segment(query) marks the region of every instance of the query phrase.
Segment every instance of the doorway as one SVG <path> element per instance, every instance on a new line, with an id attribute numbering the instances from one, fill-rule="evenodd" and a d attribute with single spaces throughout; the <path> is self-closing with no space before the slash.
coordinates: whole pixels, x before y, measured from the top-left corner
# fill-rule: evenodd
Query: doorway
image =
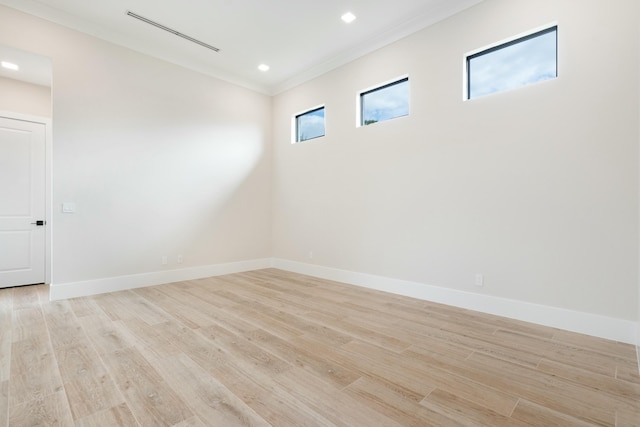
<path id="1" fill-rule="evenodd" d="M 12 68 L 0 67 L 0 152 L 0 288 L 51 282 L 51 145 L 51 62 L 49 58 L 5 46 L 0 46 L 0 61 L 12 64 Z"/>
<path id="2" fill-rule="evenodd" d="M 45 161 L 46 127 L 45 123 L 38 123 L 0 116 L 0 287 L 41 283 L 45 282 L 46 213 L 45 209 L 46 193 Z"/>

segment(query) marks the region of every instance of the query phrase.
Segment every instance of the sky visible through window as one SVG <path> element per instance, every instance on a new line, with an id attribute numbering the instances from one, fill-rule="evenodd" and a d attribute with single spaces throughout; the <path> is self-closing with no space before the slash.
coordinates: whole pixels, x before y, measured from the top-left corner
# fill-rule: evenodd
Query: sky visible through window
<path id="1" fill-rule="evenodd" d="M 297 116 L 297 130 L 296 141 L 299 142 L 323 136 L 325 135 L 325 114 L 324 107 Z"/>
<path id="2" fill-rule="evenodd" d="M 362 109 L 362 125 L 367 125 L 373 123 L 398 117 L 409 115 L 409 84 L 408 79 L 403 79 L 396 83 L 370 92 L 363 93 L 361 97 Z"/>
<path id="3" fill-rule="evenodd" d="M 554 26 L 554 30 L 490 52 L 468 58 L 468 65 L 469 91 L 468 98 L 470 99 L 557 77 L 557 32 Z"/>

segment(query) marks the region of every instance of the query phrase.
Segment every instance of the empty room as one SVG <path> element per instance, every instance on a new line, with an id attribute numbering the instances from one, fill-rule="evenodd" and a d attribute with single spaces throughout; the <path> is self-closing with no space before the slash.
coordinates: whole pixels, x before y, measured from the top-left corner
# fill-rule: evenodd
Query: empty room
<path id="1" fill-rule="evenodd" d="M 287 0 L 109 1 L 0 0 L 0 426 L 640 426 L 640 3 L 636 0 L 368 0 L 311 2 Z"/>

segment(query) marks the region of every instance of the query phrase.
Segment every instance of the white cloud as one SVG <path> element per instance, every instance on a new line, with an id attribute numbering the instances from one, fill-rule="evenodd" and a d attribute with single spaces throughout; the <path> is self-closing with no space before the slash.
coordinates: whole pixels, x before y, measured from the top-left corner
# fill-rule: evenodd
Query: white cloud
<path id="1" fill-rule="evenodd" d="M 471 91 L 470 98 L 476 97 L 510 89 L 555 77 L 556 73 L 556 32 L 551 32 L 471 59 L 470 64 Z"/>
<path id="2" fill-rule="evenodd" d="M 325 129 L 324 108 L 298 117 L 298 140 L 302 141 L 325 135 Z"/>
<path id="3" fill-rule="evenodd" d="M 379 121 L 406 115 L 408 114 L 409 84 L 407 80 L 403 82 L 374 92 L 366 94 L 364 98 L 363 117 L 363 121 L 372 120 Z"/>

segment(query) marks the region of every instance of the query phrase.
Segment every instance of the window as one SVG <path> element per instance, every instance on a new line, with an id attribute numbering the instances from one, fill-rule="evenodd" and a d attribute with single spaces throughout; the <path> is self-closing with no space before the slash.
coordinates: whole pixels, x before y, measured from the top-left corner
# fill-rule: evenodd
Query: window
<path id="1" fill-rule="evenodd" d="M 300 142 L 324 136 L 325 134 L 325 110 L 324 105 L 296 115 L 295 114 L 293 127 L 295 132 L 293 140 L 293 143 Z"/>
<path id="2" fill-rule="evenodd" d="M 470 99 L 519 87 L 533 83 L 557 77 L 557 26 L 554 26 L 470 55 L 466 57 L 467 73 L 467 89 L 466 98 Z"/>
<path id="3" fill-rule="evenodd" d="M 360 93 L 359 100 L 359 108 L 360 116 L 358 125 L 361 126 L 369 125 L 374 123 L 408 115 L 409 113 L 409 85 L 408 76 L 401 79 Z"/>

